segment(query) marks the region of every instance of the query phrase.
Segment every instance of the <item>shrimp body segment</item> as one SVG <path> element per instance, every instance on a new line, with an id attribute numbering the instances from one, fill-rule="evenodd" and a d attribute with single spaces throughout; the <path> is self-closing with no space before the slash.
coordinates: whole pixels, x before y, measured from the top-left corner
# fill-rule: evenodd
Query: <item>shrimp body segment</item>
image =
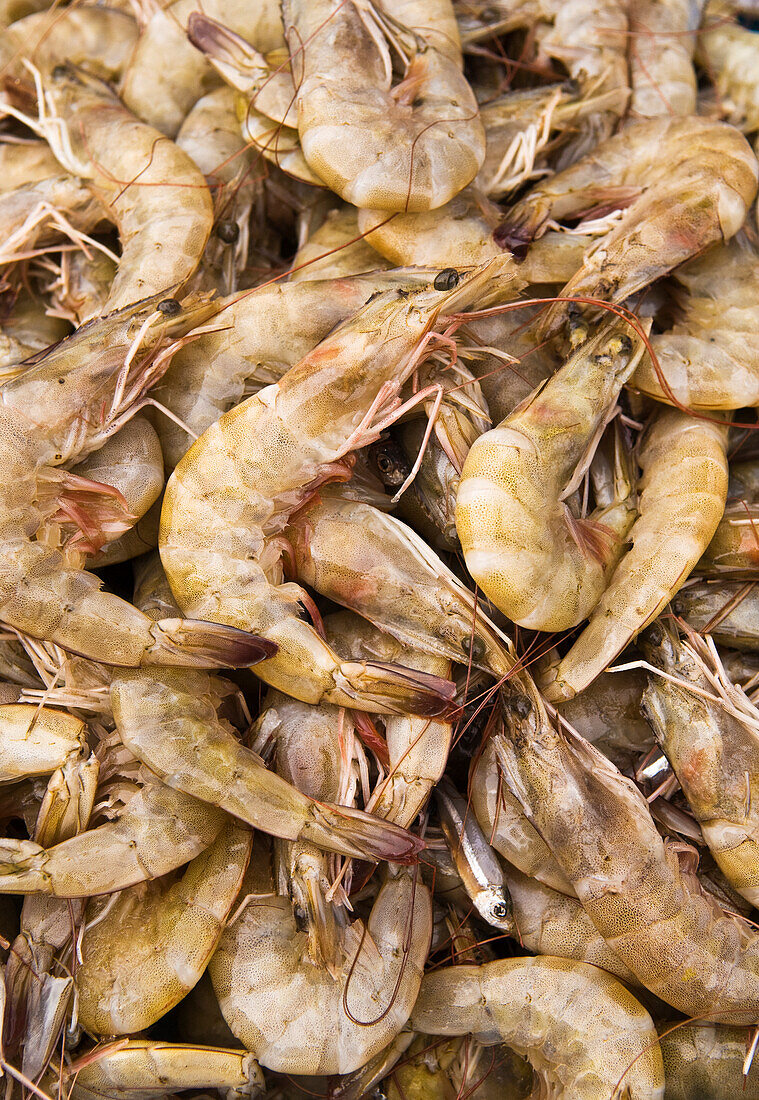
<path id="1" fill-rule="evenodd" d="M 455 59 L 424 41 L 424 28 L 399 25 L 414 12 L 412 6 L 388 2 L 381 8 L 348 0 L 287 0 L 283 7 L 286 35 L 290 46 L 298 110 L 298 129 L 305 159 L 318 177 L 347 201 L 357 206 L 392 211 L 422 211 L 442 206 L 474 178 L 485 156 L 485 134 L 474 96 Z M 387 34 L 403 44 L 407 68 L 402 82 L 392 89 Z"/>
<path id="2" fill-rule="evenodd" d="M 431 1035 L 473 1034 L 478 1041 L 489 1045 L 504 1043 L 530 1061 L 546 1094 L 561 1100 L 609 1100 L 613 1097 L 626 1097 L 630 1100 L 664 1100 L 664 1076 L 661 1056 L 651 1015 L 617 979 L 592 965 L 551 956 L 503 959 L 479 965 L 449 966 L 426 975 L 412 1015 L 412 1028 Z"/>
<path id="3" fill-rule="evenodd" d="M 643 353 L 642 341 L 632 341 L 617 323 L 610 323 L 580 347 L 553 377 L 495 428 L 476 439 L 466 459 L 457 495 L 456 524 L 469 572 L 492 601 L 516 624 L 534 629 L 558 631 L 571 628 L 588 616 L 599 600 L 622 553 L 625 538 L 636 516 L 630 483 L 624 483 L 606 507 L 599 507 L 586 519 L 575 517 L 566 502 L 581 469 L 614 407 L 619 392 Z"/>

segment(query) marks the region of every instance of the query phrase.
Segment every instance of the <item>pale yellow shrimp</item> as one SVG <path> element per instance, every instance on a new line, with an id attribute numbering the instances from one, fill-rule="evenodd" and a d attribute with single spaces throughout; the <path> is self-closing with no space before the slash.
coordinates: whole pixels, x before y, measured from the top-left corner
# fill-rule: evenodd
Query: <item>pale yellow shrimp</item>
<path id="1" fill-rule="evenodd" d="M 196 338 L 178 352 L 153 394 L 181 423 L 162 417 L 156 422 L 168 468 L 176 466 L 193 440 L 252 392 L 278 380 L 336 326 L 358 311 L 373 294 L 381 290 L 419 288 L 435 277 L 431 270 L 411 270 L 333 280 L 329 279 L 297 283 L 276 282 L 220 302 L 214 330 Z"/>
<path id="2" fill-rule="evenodd" d="M 104 220 L 104 210 L 97 198 L 82 180 L 61 172 L 60 167 L 58 173 L 24 185 L 0 195 L 0 231 L 3 235 L 0 250 L 0 264 L 10 264 L 47 250 L 53 251 L 63 241 L 70 241 L 75 244 L 90 239 L 86 236 Z"/>
<path id="3" fill-rule="evenodd" d="M 60 549 L 61 536 L 72 523 L 80 546 L 92 550 L 105 523 L 111 536 L 131 525 L 125 502 L 118 491 L 60 468 L 95 451 L 129 416 L 161 369 L 161 351 L 166 352 L 168 340 L 208 315 L 207 302 L 153 299 L 87 325 L 37 359 L 22 375 L 0 387 L 0 451 L 4 473 L 0 497 L 0 528 L 4 550 L 0 563 L 0 619 L 21 631 L 106 663 L 133 665 L 162 662 L 228 666 L 230 660 L 247 664 L 251 643 L 259 654 L 272 648 L 209 625 L 174 618 L 156 624 L 120 598 L 101 590 L 101 580 L 81 569 L 83 559 L 75 541 Z"/>
<path id="4" fill-rule="evenodd" d="M 290 282 L 320 279 L 348 277 L 370 271 L 385 270 L 392 265 L 361 236 L 356 210 L 346 204 L 340 208 L 329 212 L 326 221 L 310 235 L 308 239 L 298 250 L 293 260 Z"/>
<path id="5" fill-rule="evenodd" d="M 729 680 L 713 650 L 696 636 L 685 642 L 657 622 L 638 640 L 641 648 L 653 665 L 668 674 L 667 678 L 651 675 L 641 707 L 674 771 L 715 860 L 733 887 L 753 904 L 759 902 L 759 831 L 753 782 L 757 774 L 759 713 Z"/>
<path id="6" fill-rule="evenodd" d="M 696 76 L 693 64 L 693 56 L 704 0 L 645 0 L 630 9 L 630 80 L 632 92 L 629 105 L 629 114 L 632 119 L 692 115 L 696 113 Z"/>
<path id="7" fill-rule="evenodd" d="M 0 707 L 0 782 L 5 783 L 29 776 L 50 774 L 65 763 L 70 756 L 78 756 L 84 747 L 85 739 L 84 723 L 74 716 L 52 708 L 40 708 L 30 705 L 8 704 Z"/>
<path id="8" fill-rule="evenodd" d="M 286 533 L 294 554 L 298 577 L 324 595 L 353 610 L 409 646 L 450 661 L 469 662 L 502 678 L 510 675 L 516 661 L 510 640 L 485 614 L 470 591 L 408 525 L 370 505 L 346 498 L 339 490 L 322 491 L 319 500 L 297 512 Z"/>
<path id="9" fill-rule="evenodd" d="M 523 695 L 511 700 L 508 739 L 503 742 L 501 758 L 505 780 L 572 883 L 588 915 L 609 946 L 649 990 L 686 1015 L 732 1023 L 755 1023 L 759 1009 L 759 940 L 753 927 L 739 917 L 726 914 L 711 895 L 704 893 L 695 874 L 680 865 L 676 848 L 661 838 L 642 793 L 599 752 L 568 727 L 559 731 L 536 698 Z"/>
<path id="10" fill-rule="evenodd" d="M 660 1043 L 666 1078 L 665 1100 L 727 1100 L 739 1096 L 748 1100 L 759 1100 L 759 1075 L 755 1066 L 744 1076 L 746 1060 L 753 1041 L 753 1029 L 732 1027 L 718 1024 L 689 1023 L 685 1022 L 674 1026 L 666 1024 L 660 1025 Z"/>
<path id="11" fill-rule="evenodd" d="M 108 217 L 117 225 L 122 247 L 120 263 L 105 308 L 109 313 L 182 283 L 192 275 L 200 261 L 212 224 L 212 203 L 205 180 L 188 157 L 158 131 L 138 120 L 124 107 L 106 84 L 71 67 L 58 66 L 43 82 L 39 90 L 39 121 L 26 120 L 47 139 L 63 166 L 86 181 L 103 204 Z"/>
<path id="12" fill-rule="evenodd" d="M 47 849 L 32 841 L 5 839 L 0 842 L 0 890 L 12 894 L 41 893 L 61 897 L 86 897 L 118 891 L 151 878 L 159 877 L 192 859 L 210 846 L 222 827 L 225 815 L 216 808 L 155 781 L 136 791 L 116 818 Z"/>
<path id="13" fill-rule="evenodd" d="M 27 59 L 44 72 L 63 62 L 84 66 L 88 72 L 105 80 L 119 80 L 139 37 L 135 19 L 125 12 L 105 5 L 78 4 L 67 8 L 54 6 L 48 11 L 32 13 L 15 22 L 4 30 L 0 46 L 0 53 L 4 74 L 24 75 L 23 59 Z"/>
<path id="14" fill-rule="evenodd" d="M 681 405 L 693 410 L 733 409 L 759 405 L 759 357 L 753 337 L 754 308 L 759 286 L 759 252 L 744 233 L 727 243 L 716 246 L 678 270 L 674 277 L 687 293 L 671 330 L 652 336 L 651 341 L 659 367 L 657 372 L 650 356 L 644 356 L 630 385 L 661 402 Z"/>
<path id="15" fill-rule="evenodd" d="M 283 11 L 297 97 L 299 135 L 306 161 L 320 179 L 353 205 L 392 211 L 420 211 L 442 206 L 475 177 L 484 157 L 485 139 L 476 101 L 459 67 L 461 57 L 441 52 L 425 38 L 425 26 L 403 21 L 420 17 L 412 5 L 386 0 L 382 6 L 332 0 L 288 0 Z M 403 81 L 392 88 L 389 42 L 400 50 L 406 65 Z M 426 19 L 435 8 L 451 13 L 447 0 L 440 0 L 434 5 L 424 5 Z"/>
<path id="16" fill-rule="evenodd" d="M 376 815 L 403 827 L 409 827 L 425 805 L 433 788 L 445 769 L 453 732 L 452 723 L 432 719 L 416 718 L 411 715 L 387 715 L 384 721 L 389 767 L 388 773 L 377 784 L 366 808 Z M 449 677 L 451 664 L 447 658 L 410 649 L 391 636 L 350 612 L 338 612 L 327 617 L 324 622 L 326 636 L 331 645 L 355 660 L 373 659 L 402 665 L 443 677 Z"/>
<path id="17" fill-rule="evenodd" d="M 237 920 L 228 926 L 208 967 L 223 1015 L 235 1035 L 265 1067 L 285 1073 L 324 1075 L 349 1072 L 362 1066 L 394 1039 L 407 1021 L 417 996 L 432 931 L 431 902 L 428 890 L 411 870 L 389 867 L 365 924 L 358 918 L 344 930 L 340 940 L 341 962 L 334 975 L 311 961 L 305 951 L 305 933 L 298 932 L 289 899 L 276 896 L 265 850 L 256 850 L 243 889 L 249 895 L 248 904 Z"/>
<path id="18" fill-rule="evenodd" d="M 475 442 L 465 462 L 457 496 L 456 523 L 468 570 L 486 594 L 512 621 L 535 630 L 564 630 L 579 624 L 598 602 L 622 554 L 626 537 L 635 518 L 633 489 L 621 446 L 616 447 L 612 472 L 598 497 L 596 509 L 586 518 L 573 512 L 567 501 L 587 469 L 600 436 L 613 411 L 619 393 L 643 354 L 644 345 L 637 336 L 631 338 L 619 320 L 606 323 L 574 352 L 559 371 L 498 425 Z"/>
<path id="19" fill-rule="evenodd" d="M 129 750 L 173 787 L 219 807 L 256 828 L 289 841 L 304 840 L 326 850 L 366 859 L 414 860 L 423 843 L 400 828 L 354 809 L 317 802 L 266 768 L 260 757 L 238 741 L 228 723 L 217 717 L 212 679 L 206 676 L 131 676 L 126 673 L 113 678 L 111 689 L 113 711 L 120 737 Z"/>
<path id="20" fill-rule="evenodd" d="M 64 318 L 78 327 L 101 315 L 104 310 L 117 269 L 117 264 L 112 257 L 102 252 L 90 249 L 90 256 L 82 251 L 61 253 L 60 274 L 48 287 L 51 298 L 51 310 L 56 316 Z"/>
<path id="21" fill-rule="evenodd" d="M 740 25 L 735 17 L 737 5 L 726 0 L 708 0 L 697 41 L 697 58 L 716 85 L 721 112 L 729 123 L 748 133 L 759 130 L 759 84 L 755 78 L 759 61 L 759 36 L 755 31 Z"/>
<path id="22" fill-rule="evenodd" d="M 590 296 L 618 303 L 716 241 L 727 240 L 739 230 L 757 190 L 757 160 L 744 137 L 732 127 L 695 117 L 653 119 L 632 124 L 571 166 L 536 187 L 508 211 L 495 233 L 496 242 L 521 256 L 550 219 L 565 220 L 597 207 L 626 207 L 621 220 L 595 241 L 579 270 L 564 287 L 561 296 Z M 567 313 L 567 304 L 559 301 L 543 314 L 542 328 L 553 332 Z"/>
<path id="23" fill-rule="evenodd" d="M 15 190 L 20 187 L 54 176 L 60 175 L 60 165 L 47 143 L 43 141 L 31 141 L 27 144 L 20 145 L 9 143 L 0 144 L 0 194 Z"/>
<path id="24" fill-rule="evenodd" d="M 343 662 L 299 615 L 303 592 L 296 584 L 282 585 L 281 535 L 291 515 L 320 484 L 345 475 L 345 457 L 378 438 L 381 428 L 397 415 L 399 390 L 416 366 L 420 342 L 444 322 L 445 313 L 458 312 L 476 300 L 479 304 L 508 297 L 511 283 L 502 275 L 499 261 L 493 261 L 447 291 L 427 290 L 410 296 L 391 291 L 375 297 L 351 320 L 340 326 L 275 385 L 267 387 L 220 418 L 188 452 L 169 479 L 163 505 L 160 549 L 164 566 L 179 607 L 208 615 L 213 621 L 254 623 L 280 648 L 277 656 L 260 668 L 263 680 L 304 701 L 325 701 L 352 707 L 439 715 L 449 710 L 450 686 L 421 673 Z"/>
<path id="25" fill-rule="evenodd" d="M 208 849 L 193 859 L 176 883 L 159 880 L 121 892 L 117 898 L 93 899 L 85 911 L 84 934 L 78 944 L 80 962 L 76 972 L 79 1022 L 89 1031 L 105 1035 L 130 1034 L 151 1026 L 171 1009 L 196 984 L 211 957 L 239 891 L 252 847 L 252 832 L 238 824 L 228 822 Z"/>
<path id="26" fill-rule="evenodd" d="M 616 979 L 595 966 L 550 956 L 535 958 L 502 959 L 478 966 L 466 965 L 443 968 L 425 975 L 412 1016 L 412 1027 L 428 1034 L 456 1035 L 470 1033 L 485 1044 L 505 1043 L 530 1062 L 545 1092 L 560 1100 L 610 1100 L 627 1096 L 630 1100 L 664 1100 L 664 1072 L 652 1018 L 636 998 Z"/>
<path id="27" fill-rule="evenodd" d="M 639 457 L 642 474 L 637 518 L 630 531 L 631 549 L 623 556 L 590 616 L 588 624 L 555 669 L 546 690 L 552 702 L 570 698 L 589 685 L 645 626 L 652 622 L 683 585 L 716 531 L 724 510 L 728 479 L 726 451 L 728 424 L 720 420 L 696 420 L 674 409 L 661 409 L 643 439 Z"/>
<path id="28" fill-rule="evenodd" d="M 128 1043 L 120 1043 L 100 1048 L 94 1056 L 87 1054 L 66 1064 L 61 1081 L 67 1086 L 71 1080 L 71 1095 L 77 1100 L 139 1100 L 170 1095 L 184 1089 L 223 1089 L 226 1100 L 243 1100 L 259 1096 L 264 1087 L 263 1075 L 253 1056 L 245 1051 L 197 1045 L 170 1043 L 144 1039 L 130 1039 Z M 54 1091 L 58 1082 L 52 1076 L 49 1088 Z"/>
<path id="29" fill-rule="evenodd" d="M 194 0 L 175 0 L 165 5 L 147 1 L 143 6 L 146 17 L 145 25 L 124 77 L 120 94 L 127 107 L 145 121 L 170 137 L 174 136 L 198 99 L 212 90 L 219 81 L 207 60 L 188 38 L 186 32 L 189 18 L 197 6 Z M 255 42 L 259 49 L 268 51 L 284 45 L 283 30 L 279 5 L 270 1 L 248 5 L 242 0 L 205 0 L 203 7 L 205 13 Z"/>

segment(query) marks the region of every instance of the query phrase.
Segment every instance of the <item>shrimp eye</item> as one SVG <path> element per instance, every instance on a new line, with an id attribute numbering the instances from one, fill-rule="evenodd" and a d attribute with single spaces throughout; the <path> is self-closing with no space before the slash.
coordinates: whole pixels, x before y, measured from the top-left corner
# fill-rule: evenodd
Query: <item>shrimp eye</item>
<path id="1" fill-rule="evenodd" d="M 655 621 L 648 629 L 648 639 L 655 645 L 659 645 L 663 641 L 664 635 L 662 627 Z"/>
<path id="2" fill-rule="evenodd" d="M 220 221 L 216 227 L 216 234 L 223 243 L 230 244 L 236 243 L 239 238 L 240 232 L 238 224 L 230 219 L 224 221 Z"/>
<path id="3" fill-rule="evenodd" d="M 471 656 L 474 661 L 480 661 L 484 658 L 486 650 L 485 644 L 481 638 L 475 636 L 471 638 L 467 637 L 462 642 L 462 649 L 468 656 L 471 652 Z"/>
<path id="4" fill-rule="evenodd" d="M 64 64 L 58 64 L 53 68 L 51 76 L 55 79 L 61 79 L 66 76 L 68 72 L 68 67 Z"/>
<path id="5" fill-rule="evenodd" d="M 175 298 L 168 298 L 158 303 L 156 307 L 158 311 L 166 316 L 177 316 L 181 311 L 181 305 Z"/>
<path id="6" fill-rule="evenodd" d="M 436 290 L 443 291 L 451 290 L 457 286 L 460 280 L 458 272 L 453 268 L 447 268 L 440 271 L 435 278 L 433 286 Z"/>
<path id="7" fill-rule="evenodd" d="M 516 694 L 511 696 L 502 698 L 502 706 L 505 711 L 510 711 L 517 715 L 521 719 L 527 718 L 530 714 L 532 709 L 532 705 L 530 700 L 526 695 L 520 694 Z"/>

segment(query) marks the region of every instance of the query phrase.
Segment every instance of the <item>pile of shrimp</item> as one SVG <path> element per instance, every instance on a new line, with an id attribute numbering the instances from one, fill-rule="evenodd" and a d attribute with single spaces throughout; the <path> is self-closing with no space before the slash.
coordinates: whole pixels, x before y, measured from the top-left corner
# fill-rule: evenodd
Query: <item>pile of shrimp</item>
<path id="1" fill-rule="evenodd" d="M 361 1100 L 729 1100 L 759 1092 L 759 513 L 759 5 L 749 0 L 0 0 L 0 1085 L 7 1100 L 171 1100 L 175 1097 Z"/>

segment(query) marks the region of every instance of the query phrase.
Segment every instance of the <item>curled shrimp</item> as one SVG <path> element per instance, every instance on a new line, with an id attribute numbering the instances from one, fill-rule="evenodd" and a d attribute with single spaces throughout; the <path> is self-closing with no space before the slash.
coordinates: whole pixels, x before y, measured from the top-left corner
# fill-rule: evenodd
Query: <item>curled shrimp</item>
<path id="1" fill-rule="evenodd" d="M 759 941 L 753 927 L 737 916 L 726 914 L 711 895 L 704 893 L 695 874 L 680 864 L 676 847 L 661 838 L 642 793 L 600 753 L 569 727 L 557 728 L 535 695 L 507 698 L 508 734 L 501 756 L 505 781 L 557 859 L 598 931 L 643 986 L 686 1015 L 734 1023 L 755 1023 L 759 1004 Z"/>
<path id="2" fill-rule="evenodd" d="M 619 302 L 715 242 L 727 240 L 739 230 L 757 190 L 757 161 L 748 143 L 734 128 L 695 117 L 656 119 L 634 123 L 568 168 L 537 186 L 508 211 L 495 232 L 495 241 L 521 257 L 549 220 L 572 218 L 599 206 L 606 210 L 626 207 L 620 221 L 595 241 L 579 270 L 563 288 L 562 297 L 586 296 Z M 555 331 L 568 311 L 566 302 L 556 302 L 543 314 L 543 331 Z"/>
<path id="3" fill-rule="evenodd" d="M 545 688 L 551 701 L 569 699 L 589 685 L 643 628 L 652 622 L 680 589 L 711 540 L 723 515 L 727 493 L 727 423 L 718 419 L 696 420 L 674 409 L 660 409 L 646 432 L 638 460 L 642 469 L 638 516 L 628 534 L 633 547 L 623 556 L 589 618 L 588 624 L 552 673 L 551 681 Z"/>
<path id="4" fill-rule="evenodd" d="M 23 119 L 46 138 L 63 166 L 89 183 L 118 228 L 123 250 L 105 309 L 111 312 L 181 284 L 192 275 L 201 259 L 212 225 L 212 203 L 205 180 L 186 154 L 156 130 L 135 118 L 120 102 L 106 84 L 72 67 L 59 66 L 39 84 L 38 98 L 39 120 Z"/>
<path id="5" fill-rule="evenodd" d="M 423 22 L 412 22 L 422 14 L 411 5 L 386 0 L 382 5 L 329 0 L 288 0 L 283 11 L 297 97 L 298 129 L 305 159 L 319 178 L 353 205 L 392 211 L 420 211 L 441 206 L 473 179 L 483 161 L 486 141 L 474 96 L 460 69 L 460 57 L 453 43 L 446 54 L 425 39 L 425 23 L 438 7 L 444 16 L 451 6 L 444 0 L 437 0 L 430 13 L 426 4 Z M 391 88 L 390 46 L 399 53 L 406 68 L 401 82 Z"/>
<path id="6" fill-rule="evenodd" d="M 228 821 L 211 846 L 190 862 L 179 880 L 173 883 L 161 880 L 122 891 L 116 898 L 92 899 L 85 912 L 84 933 L 79 943 L 80 963 L 76 974 L 79 1022 L 95 1034 L 116 1035 L 132 1033 L 151 1026 L 177 1003 L 198 981 L 213 952 L 240 888 L 252 845 L 252 833 L 240 825 Z"/>
<path id="7" fill-rule="evenodd" d="M 447 291 L 427 290 L 408 296 L 392 291 L 377 296 L 329 336 L 282 378 L 220 418 L 188 452 L 169 479 L 163 505 L 160 546 L 163 564 L 179 606 L 209 615 L 214 621 L 256 623 L 279 648 L 278 656 L 260 668 L 262 679 L 303 701 L 323 701 L 365 709 L 441 715 L 450 709 L 451 685 L 420 673 L 367 664 L 357 667 L 341 660 L 299 615 L 304 591 L 294 584 L 282 584 L 282 534 L 291 514 L 324 482 L 347 476 L 346 456 L 377 439 L 383 427 L 398 416 L 400 388 L 414 370 L 420 342 L 443 321 L 444 313 L 460 309 L 472 301 L 507 296 L 510 288 L 495 260 Z"/>
<path id="8" fill-rule="evenodd" d="M 312 962 L 305 951 L 305 934 L 297 930 L 290 901 L 275 894 L 265 852 L 255 853 L 243 888 L 249 901 L 238 919 L 228 926 L 208 967 L 223 1014 L 232 1031 L 265 1067 L 286 1073 L 307 1074 L 346 1073 L 361 1067 L 395 1038 L 407 1021 L 416 999 L 431 938 L 431 902 L 428 890 L 407 868 L 389 868 L 365 924 L 359 918 L 345 928 L 340 941 L 341 964 L 334 974 Z"/>
<path id="9" fill-rule="evenodd" d="M 586 518 L 575 515 L 567 501 L 581 481 L 623 386 L 645 351 L 641 339 L 631 339 L 618 320 L 607 323 L 577 349 L 560 370 L 497 426 L 476 440 L 465 461 L 457 496 L 456 523 L 468 570 L 489 598 L 514 622 L 533 629 L 565 630 L 585 619 L 601 597 L 622 554 L 624 542 L 635 518 L 632 475 L 625 467 L 624 451 L 619 440 L 600 489 L 597 508 Z"/>
<path id="10" fill-rule="evenodd" d="M 644 0 L 631 11 L 630 72 L 631 94 L 628 112 L 633 119 L 692 115 L 696 113 L 696 76 L 693 64 L 693 56 L 704 0 Z"/>
<path id="11" fill-rule="evenodd" d="M 424 843 L 398 827 L 348 807 L 335 806 L 312 799 L 266 768 L 260 757 L 237 741 L 228 724 L 217 717 L 212 681 L 206 676 L 162 676 L 130 677 L 125 673 L 112 681 L 111 696 L 115 720 L 121 737 L 128 749 L 173 787 L 201 799 L 274 836 L 293 841 L 304 840 L 328 851 L 334 851 L 361 859 L 388 859 L 413 862 Z"/>
<path id="12" fill-rule="evenodd" d="M 697 58 L 715 83 L 719 97 L 721 112 L 731 124 L 748 133 L 759 130 L 759 85 L 756 79 L 756 67 L 759 60 L 759 34 L 741 25 L 736 18 L 736 4 L 725 0 L 708 0 L 697 41 Z"/>
<path id="13" fill-rule="evenodd" d="M 78 718 L 52 708 L 39 709 L 35 706 L 11 703 L 0 706 L 0 728 L 2 739 L 2 758 L 0 762 L 0 782 L 8 782 L 29 776 L 50 774 L 63 765 L 69 757 L 80 755 L 85 743 L 84 723 Z"/>
<path id="14" fill-rule="evenodd" d="M 653 1022 L 644 1007 L 616 978 L 589 964 L 548 956 L 504 959 L 477 966 L 465 965 L 442 968 L 425 975 L 411 1021 L 414 1028 L 427 1034 L 458 1035 L 469 1033 L 485 1044 L 504 1043 L 529 1060 L 545 1091 L 559 1100 L 606 1100 L 623 1096 L 633 1100 L 664 1100 L 664 1074 Z"/>

